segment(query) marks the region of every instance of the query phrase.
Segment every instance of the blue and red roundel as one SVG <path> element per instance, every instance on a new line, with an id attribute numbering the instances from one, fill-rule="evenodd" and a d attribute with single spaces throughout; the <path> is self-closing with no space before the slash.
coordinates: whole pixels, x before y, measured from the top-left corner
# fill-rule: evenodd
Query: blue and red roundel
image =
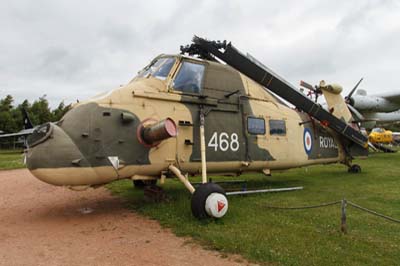
<path id="1" fill-rule="evenodd" d="M 311 153 L 313 145 L 312 134 L 310 130 L 311 129 L 305 128 L 304 131 L 303 140 L 305 152 L 309 155 Z"/>

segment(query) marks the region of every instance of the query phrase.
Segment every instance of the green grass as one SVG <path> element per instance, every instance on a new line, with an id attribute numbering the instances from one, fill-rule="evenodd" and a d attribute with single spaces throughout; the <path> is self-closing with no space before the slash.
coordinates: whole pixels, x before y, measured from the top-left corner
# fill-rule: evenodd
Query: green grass
<path id="1" fill-rule="evenodd" d="M 189 236 L 205 247 L 227 253 L 236 253 L 251 261 L 263 264 L 284 265 L 398 265 L 400 261 L 400 224 L 390 222 L 350 207 L 347 210 L 348 233 L 345 235 L 340 232 L 340 205 L 308 210 L 275 210 L 266 208 L 266 206 L 295 206 L 310 205 L 339 200 L 345 198 L 361 205 L 400 219 L 400 166 L 397 162 L 400 158 L 400 153 L 392 154 L 374 153 L 366 160 L 357 161 L 362 167 L 363 172 L 359 174 L 348 174 L 345 165 L 329 165 L 308 167 L 275 174 L 271 177 L 265 177 L 261 175 L 243 175 L 242 179 L 248 180 L 248 187 L 261 188 L 276 188 L 296 186 L 305 186 L 303 191 L 243 196 L 233 196 L 229 198 L 229 211 L 223 219 L 218 220 L 198 221 L 192 215 L 190 209 L 190 195 L 177 180 L 168 180 L 164 187 L 170 199 L 163 203 L 154 203 L 144 200 L 143 191 L 133 189 L 130 181 L 121 181 L 113 183 L 108 186 L 111 191 L 126 200 L 127 206 L 143 214 L 159 221 L 163 226 L 171 228 L 177 236 Z"/>
<path id="2" fill-rule="evenodd" d="M 23 168 L 26 166 L 23 163 L 22 151 L 18 150 L 0 150 L 0 170 L 2 170 Z"/>

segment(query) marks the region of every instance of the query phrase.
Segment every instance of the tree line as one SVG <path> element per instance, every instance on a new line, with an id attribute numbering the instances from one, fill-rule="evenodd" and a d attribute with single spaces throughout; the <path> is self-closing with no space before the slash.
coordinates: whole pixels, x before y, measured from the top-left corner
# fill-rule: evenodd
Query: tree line
<path id="1" fill-rule="evenodd" d="M 54 122 L 60 120 L 67 111 L 71 109 L 71 104 L 67 105 L 62 101 L 55 109 L 51 110 L 48 102 L 45 95 L 36 100 L 32 104 L 27 100 L 25 100 L 21 103 L 17 105 L 14 104 L 14 99 L 10 94 L 0 100 L 0 130 L 6 133 L 11 133 L 19 131 L 23 128 L 23 109 L 25 109 L 31 121 L 34 126 L 48 122 Z"/>

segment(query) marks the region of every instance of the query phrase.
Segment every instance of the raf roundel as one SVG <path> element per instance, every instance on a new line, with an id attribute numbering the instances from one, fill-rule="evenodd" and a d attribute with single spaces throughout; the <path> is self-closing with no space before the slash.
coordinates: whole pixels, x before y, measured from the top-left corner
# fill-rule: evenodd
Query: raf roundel
<path id="1" fill-rule="evenodd" d="M 303 139 L 305 152 L 308 154 L 310 154 L 311 153 L 313 144 L 311 131 L 307 128 L 304 131 L 304 135 Z"/>

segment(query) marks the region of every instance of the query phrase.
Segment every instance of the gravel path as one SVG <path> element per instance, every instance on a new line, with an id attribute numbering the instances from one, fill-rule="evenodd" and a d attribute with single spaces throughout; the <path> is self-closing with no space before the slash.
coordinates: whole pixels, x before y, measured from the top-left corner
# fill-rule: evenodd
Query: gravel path
<path id="1" fill-rule="evenodd" d="M 148 219 L 123 208 L 120 200 L 110 195 L 108 191 L 102 188 L 80 192 L 71 191 L 67 189 L 46 184 L 36 179 L 25 169 L 20 170 L 0 171 L 0 265 L 140 265 L 249 265 L 237 255 L 223 258 L 216 252 L 205 250 L 195 244 L 188 244 L 188 239 L 175 237 L 168 229 L 161 228 L 158 222 Z"/>

